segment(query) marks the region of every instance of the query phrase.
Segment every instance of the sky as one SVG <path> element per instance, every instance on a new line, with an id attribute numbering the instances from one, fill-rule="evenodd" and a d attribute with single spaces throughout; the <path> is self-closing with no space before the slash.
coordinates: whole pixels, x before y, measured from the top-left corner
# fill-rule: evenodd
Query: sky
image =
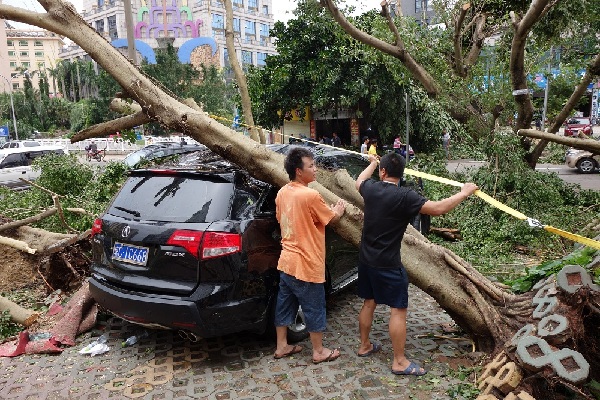
<path id="1" fill-rule="evenodd" d="M 272 12 L 276 21 L 279 20 L 285 22 L 293 17 L 292 11 L 295 9 L 296 0 L 272 0 Z M 36 0 L 0 0 L 3 4 L 7 4 L 35 11 L 43 11 L 43 9 Z M 351 4 L 357 6 L 357 10 L 362 11 L 366 11 L 367 9 L 379 7 L 380 0 L 346 0 L 347 4 Z M 82 0 L 71 0 L 77 9 L 81 11 L 82 5 Z"/>

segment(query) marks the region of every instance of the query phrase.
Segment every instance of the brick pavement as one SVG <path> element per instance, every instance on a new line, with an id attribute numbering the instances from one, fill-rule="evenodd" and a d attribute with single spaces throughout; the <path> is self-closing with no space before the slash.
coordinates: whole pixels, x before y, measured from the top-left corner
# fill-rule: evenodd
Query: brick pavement
<path id="1" fill-rule="evenodd" d="M 240 334 L 191 342 L 183 339 L 174 331 L 150 331 L 150 336 L 132 347 L 121 348 L 119 343 L 132 334 L 140 332 L 140 328 L 116 318 L 109 318 L 105 324 L 110 331 L 109 352 L 98 356 L 81 355 L 77 352 L 92 341 L 90 333 L 81 335 L 76 346 L 66 349 L 61 355 L 27 355 L 15 358 L 0 358 L 0 399 L 52 400 L 57 399 L 205 399 L 209 400 L 250 399 L 292 400 L 296 399 L 449 399 L 447 388 L 461 383 L 452 372 L 447 361 L 465 357 L 472 347 L 469 339 L 453 340 L 434 338 L 432 334 L 441 334 L 440 324 L 452 321 L 426 293 L 411 285 L 408 323 L 407 356 L 423 365 L 431 372 L 423 377 L 398 377 L 390 373 L 392 351 L 387 331 L 388 310 L 380 306 L 376 312 L 372 338 L 383 344 L 383 351 L 371 357 L 357 358 L 357 317 L 361 304 L 351 289 L 332 298 L 328 305 L 328 329 L 325 334 L 325 346 L 341 348 L 342 357 L 332 363 L 312 364 L 309 340 L 303 341 L 304 351 L 295 357 L 278 360 L 273 359 L 274 344 L 250 334 Z"/>

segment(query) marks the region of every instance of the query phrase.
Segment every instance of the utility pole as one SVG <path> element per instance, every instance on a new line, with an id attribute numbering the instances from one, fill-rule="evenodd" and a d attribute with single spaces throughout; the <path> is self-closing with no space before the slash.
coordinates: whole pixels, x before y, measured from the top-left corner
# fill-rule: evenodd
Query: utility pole
<path id="1" fill-rule="evenodd" d="M 551 46 L 550 51 L 550 55 L 547 68 L 546 83 L 545 91 L 544 96 L 544 101 L 542 118 L 541 125 L 541 130 L 545 132 L 545 123 L 547 110 L 547 106 L 549 90 L 550 79 L 552 72 L 551 73 L 551 68 L 553 57 L 553 46 Z"/>

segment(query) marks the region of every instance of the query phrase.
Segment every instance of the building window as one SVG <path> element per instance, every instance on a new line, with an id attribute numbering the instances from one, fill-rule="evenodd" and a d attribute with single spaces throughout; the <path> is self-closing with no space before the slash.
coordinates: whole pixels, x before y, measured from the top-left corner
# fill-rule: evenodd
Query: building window
<path id="1" fill-rule="evenodd" d="M 263 53 L 259 52 L 257 54 L 257 64 L 258 66 L 262 66 L 266 65 L 266 61 L 267 53 Z"/>
<path id="2" fill-rule="evenodd" d="M 236 6 L 242 8 L 244 7 L 244 3 L 243 0 L 233 0 L 233 6 L 236 7 Z"/>
<path id="3" fill-rule="evenodd" d="M 229 67 L 230 65 L 230 63 L 227 49 L 224 49 L 224 67 Z"/>
<path id="4" fill-rule="evenodd" d="M 28 46 L 28 41 L 26 40 L 19 40 L 19 46 Z"/>
<path id="5" fill-rule="evenodd" d="M 21 51 L 20 54 L 21 57 L 29 57 L 29 55 L 28 51 Z"/>
<path id="6" fill-rule="evenodd" d="M 22 62 L 21 65 L 24 68 L 29 68 L 30 66 L 30 62 Z"/>
<path id="7" fill-rule="evenodd" d="M 255 22 L 251 21 L 246 21 L 245 28 L 245 33 L 248 37 L 248 35 L 255 36 L 256 34 L 256 27 Z"/>
<path id="8" fill-rule="evenodd" d="M 13 83 L 13 90 L 18 90 L 20 86 L 19 87 L 19 83 Z"/>
<path id="9" fill-rule="evenodd" d="M 234 32 L 240 33 L 241 29 L 241 22 L 239 18 L 234 18 L 233 21 L 233 28 Z"/>
<path id="10" fill-rule="evenodd" d="M 104 32 L 104 20 L 97 20 L 96 22 L 95 20 L 96 30 L 96 31 L 100 33 Z"/>
<path id="11" fill-rule="evenodd" d="M 38 62 L 37 66 L 39 67 L 37 68 L 43 68 L 41 69 L 45 68 L 45 63 L 43 62 Z"/>
<path id="12" fill-rule="evenodd" d="M 104 5 L 104 0 L 98 0 L 97 3 L 98 7 L 103 7 Z"/>
<path id="13" fill-rule="evenodd" d="M 258 9 L 258 0 L 248 0 L 248 9 Z"/>
<path id="14" fill-rule="evenodd" d="M 415 13 L 418 13 L 423 11 L 423 5 L 427 11 L 431 11 L 433 10 L 432 5 L 433 2 L 432 1 L 424 0 L 415 0 Z"/>
<path id="15" fill-rule="evenodd" d="M 42 51 L 36 51 L 35 54 L 36 57 L 44 57 L 44 52 Z"/>
<path id="16" fill-rule="evenodd" d="M 12 40 L 7 40 L 7 46 L 10 47 L 14 46 L 14 41 Z"/>
<path id="17" fill-rule="evenodd" d="M 116 15 L 111 16 L 107 17 L 107 22 L 109 33 L 110 38 L 113 39 L 117 39 L 118 37 Z"/>
<path id="18" fill-rule="evenodd" d="M 13 57 L 16 56 L 16 52 L 14 51 L 8 51 L 8 55 L 9 57 Z"/>
<path id="19" fill-rule="evenodd" d="M 11 79 L 15 79 L 18 78 L 19 73 L 15 72 L 13 73 L 11 73 Z"/>
<path id="20" fill-rule="evenodd" d="M 269 13 L 269 9 L 268 5 L 263 5 L 262 10 L 264 11 L 262 12 L 264 15 L 268 15 Z"/>
<path id="21" fill-rule="evenodd" d="M 224 19 L 222 14 L 213 13 L 212 16 L 212 28 L 215 29 L 224 29 Z"/>
<path id="22" fill-rule="evenodd" d="M 242 50 L 242 64 L 246 64 L 247 65 L 252 64 L 252 60 L 253 56 L 252 52 L 244 50 Z"/>
<path id="23" fill-rule="evenodd" d="M 269 26 L 270 25 L 261 23 L 260 26 L 260 36 L 264 37 L 268 37 L 269 35 Z"/>
<path id="24" fill-rule="evenodd" d="M 12 61 L 9 63 L 11 68 L 16 68 L 17 66 L 17 62 Z"/>
<path id="25" fill-rule="evenodd" d="M 38 40 L 34 41 L 34 46 L 39 47 L 43 47 L 43 45 L 42 41 Z"/>

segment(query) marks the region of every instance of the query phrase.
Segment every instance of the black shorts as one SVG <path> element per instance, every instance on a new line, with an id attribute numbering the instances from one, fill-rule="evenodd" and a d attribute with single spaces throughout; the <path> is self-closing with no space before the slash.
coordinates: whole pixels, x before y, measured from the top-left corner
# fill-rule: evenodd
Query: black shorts
<path id="1" fill-rule="evenodd" d="M 388 269 L 381 269 L 369 267 L 359 263 L 358 268 L 358 296 L 364 299 L 373 299 L 376 304 L 384 304 L 394 308 L 404 309 L 408 307 L 408 277 L 406 271 L 403 267 Z"/>

